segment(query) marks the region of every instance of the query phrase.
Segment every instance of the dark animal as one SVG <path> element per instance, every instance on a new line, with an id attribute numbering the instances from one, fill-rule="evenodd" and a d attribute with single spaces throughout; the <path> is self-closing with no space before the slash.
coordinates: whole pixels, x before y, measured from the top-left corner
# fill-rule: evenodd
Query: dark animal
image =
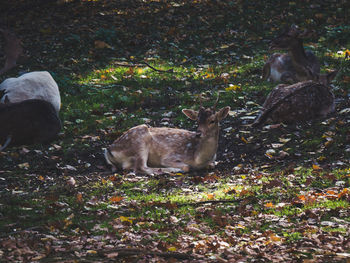
<path id="1" fill-rule="evenodd" d="M 56 111 L 51 103 L 41 100 L 34 99 L 32 100 L 28 100 L 17 103 L 0 104 L 0 144 L 2 144 L 0 151 L 4 149 L 7 145 L 26 145 L 38 143 L 47 143 L 55 139 L 61 128 L 61 122 Z"/>

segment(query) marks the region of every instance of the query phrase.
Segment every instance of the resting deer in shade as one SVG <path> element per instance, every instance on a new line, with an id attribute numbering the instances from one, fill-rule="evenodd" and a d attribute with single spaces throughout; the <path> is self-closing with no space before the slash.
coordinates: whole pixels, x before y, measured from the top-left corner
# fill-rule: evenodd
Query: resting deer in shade
<path id="1" fill-rule="evenodd" d="M 151 174 L 175 172 L 187 172 L 192 169 L 196 170 L 208 167 L 213 166 L 215 159 L 218 146 L 219 128 L 219 122 L 227 116 L 230 109 L 228 106 L 223 108 L 216 112 L 215 107 L 211 108 L 205 108 L 201 106 L 199 111 L 188 109 L 181 110 L 186 116 L 192 120 L 197 121 L 198 127 L 196 132 L 180 129 L 161 127 L 163 128 L 155 128 L 145 125 L 141 125 L 134 127 L 127 131 L 112 144 L 105 152 L 105 157 L 107 162 L 112 165 L 114 169 L 118 166 L 124 169 L 132 169 L 136 172 Z"/>
<path id="2" fill-rule="evenodd" d="M 56 111 L 50 103 L 42 100 L 27 100 L 22 102 L 16 103 L 0 104 L 0 144 L 2 144 L 0 151 L 4 150 L 9 145 L 18 145 L 40 143 L 45 143 L 49 142 L 55 138 L 61 129 L 61 123 Z"/>
<path id="3" fill-rule="evenodd" d="M 280 82 L 292 84 L 300 81 L 311 80 L 315 80 L 320 72 L 320 64 L 318 58 L 310 51 L 305 51 L 303 45 L 302 39 L 308 35 L 307 31 L 300 32 L 297 26 L 293 25 L 289 29 L 273 40 L 271 42 L 269 46 L 270 50 L 282 49 L 283 50 L 288 50 L 287 54 L 276 53 L 272 55 L 263 67 L 263 79 L 269 80 L 275 82 Z"/>
<path id="4" fill-rule="evenodd" d="M 317 75 L 318 82 L 310 80 L 301 82 L 291 85 L 281 84 L 273 89 L 264 102 L 261 113 L 254 122 L 252 126 L 258 126 L 264 123 L 267 119 L 271 119 L 274 122 L 281 122 L 290 123 L 310 120 L 318 118 L 323 118 L 334 111 L 335 109 L 334 95 L 329 86 L 330 82 L 336 75 L 337 71 L 330 72 L 332 73 Z"/>

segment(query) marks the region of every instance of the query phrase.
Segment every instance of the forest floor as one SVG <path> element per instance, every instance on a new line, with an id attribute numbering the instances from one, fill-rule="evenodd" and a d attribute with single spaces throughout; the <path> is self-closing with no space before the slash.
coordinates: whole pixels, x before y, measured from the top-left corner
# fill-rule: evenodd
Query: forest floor
<path id="1" fill-rule="evenodd" d="M 13 30 L 22 40 L 26 56 L 17 67 L 1 76 L 1 80 L 29 71 L 48 70 L 59 84 L 62 100 L 61 117 L 63 128 L 58 139 L 48 145 L 35 145 L 9 148 L 0 153 L 0 262 L 305 262 L 350 262 L 350 59 L 349 4 L 345 1 L 220 1 L 211 0 L 185 1 L 152 0 L 136 1 L 125 0 L 116 1 L 16 1 L 1 4 L 0 24 Z M 214 169 L 194 172 L 147 176 L 119 170 L 114 174 L 104 160 L 103 150 L 129 128 L 144 123 L 154 126 L 179 127 L 195 131 L 195 125 L 180 112 L 184 108 L 198 109 L 200 93 L 204 98 L 204 105 L 211 106 L 219 93 L 219 107 L 230 106 L 229 116 L 221 122 L 217 164 Z M 278 124 L 254 128 L 250 126 L 269 92 L 276 84 L 261 80 L 262 67 L 269 56 L 268 42 L 290 24 L 297 24 L 303 29 L 313 30 L 313 36 L 303 42 L 306 48 L 313 51 L 320 59 L 322 72 L 338 69 L 338 74 L 332 85 L 336 98 L 336 112 L 326 119 L 292 125 Z"/>

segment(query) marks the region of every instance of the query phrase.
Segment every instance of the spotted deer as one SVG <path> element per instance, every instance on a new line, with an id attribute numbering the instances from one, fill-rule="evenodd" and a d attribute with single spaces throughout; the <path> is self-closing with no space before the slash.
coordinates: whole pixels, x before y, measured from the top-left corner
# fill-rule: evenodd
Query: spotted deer
<path id="1" fill-rule="evenodd" d="M 269 46 L 269 50 L 288 50 L 287 54 L 276 53 L 272 55 L 263 67 L 263 79 L 272 81 L 292 84 L 300 81 L 311 80 L 315 80 L 320 72 L 320 63 L 317 57 L 310 51 L 305 51 L 303 45 L 303 38 L 304 38 L 311 34 L 307 31 L 301 32 L 297 26 L 293 25 L 291 27 L 279 36 L 272 40 Z"/>
<path id="2" fill-rule="evenodd" d="M 252 126 L 259 126 L 269 119 L 274 123 L 279 122 L 291 123 L 301 121 L 305 121 L 319 118 L 323 118 L 334 111 L 335 109 L 334 95 L 329 86 L 331 81 L 334 79 L 338 71 L 334 71 L 327 74 L 321 74 L 317 75 L 317 81 L 310 80 L 299 82 L 293 85 L 281 84 L 275 87 L 268 96 L 263 104 L 261 112 L 254 122 Z"/>
<path id="3" fill-rule="evenodd" d="M 207 108 L 200 106 L 198 111 L 190 109 L 183 109 L 182 112 L 190 119 L 198 123 L 197 132 L 181 129 L 162 127 L 150 127 L 146 125 L 140 125 L 132 128 L 127 131 L 112 144 L 109 148 L 105 150 L 105 156 L 107 163 L 111 165 L 114 170 L 118 167 L 125 169 L 132 169 L 136 172 L 144 173 L 149 175 L 156 174 L 178 172 L 187 172 L 190 170 L 196 170 L 208 167 L 214 165 L 218 145 L 219 131 L 219 122 L 223 119 L 227 117 L 230 107 L 225 107 L 216 112 L 215 107 Z"/>

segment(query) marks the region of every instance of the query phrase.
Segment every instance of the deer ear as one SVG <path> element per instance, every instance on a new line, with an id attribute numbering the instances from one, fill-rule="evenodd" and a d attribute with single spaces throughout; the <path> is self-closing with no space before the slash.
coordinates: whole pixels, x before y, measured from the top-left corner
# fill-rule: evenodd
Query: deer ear
<path id="1" fill-rule="evenodd" d="M 230 107 L 228 106 L 225 107 L 219 110 L 216 114 L 217 117 L 219 121 L 220 121 L 225 118 L 226 118 L 230 110 Z"/>
<path id="2" fill-rule="evenodd" d="M 327 82 L 330 83 L 336 76 L 338 72 L 338 70 L 335 70 L 331 72 L 326 75 L 327 79 Z"/>
<path id="3" fill-rule="evenodd" d="M 294 24 L 293 23 L 289 29 L 287 34 L 290 36 L 297 37 L 300 32 L 298 26 Z"/>
<path id="4" fill-rule="evenodd" d="M 186 116 L 192 120 L 197 120 L 198 116 L 198 111 L 196 111 L 189 109 L 183 109 L 182 111 Z"/>

